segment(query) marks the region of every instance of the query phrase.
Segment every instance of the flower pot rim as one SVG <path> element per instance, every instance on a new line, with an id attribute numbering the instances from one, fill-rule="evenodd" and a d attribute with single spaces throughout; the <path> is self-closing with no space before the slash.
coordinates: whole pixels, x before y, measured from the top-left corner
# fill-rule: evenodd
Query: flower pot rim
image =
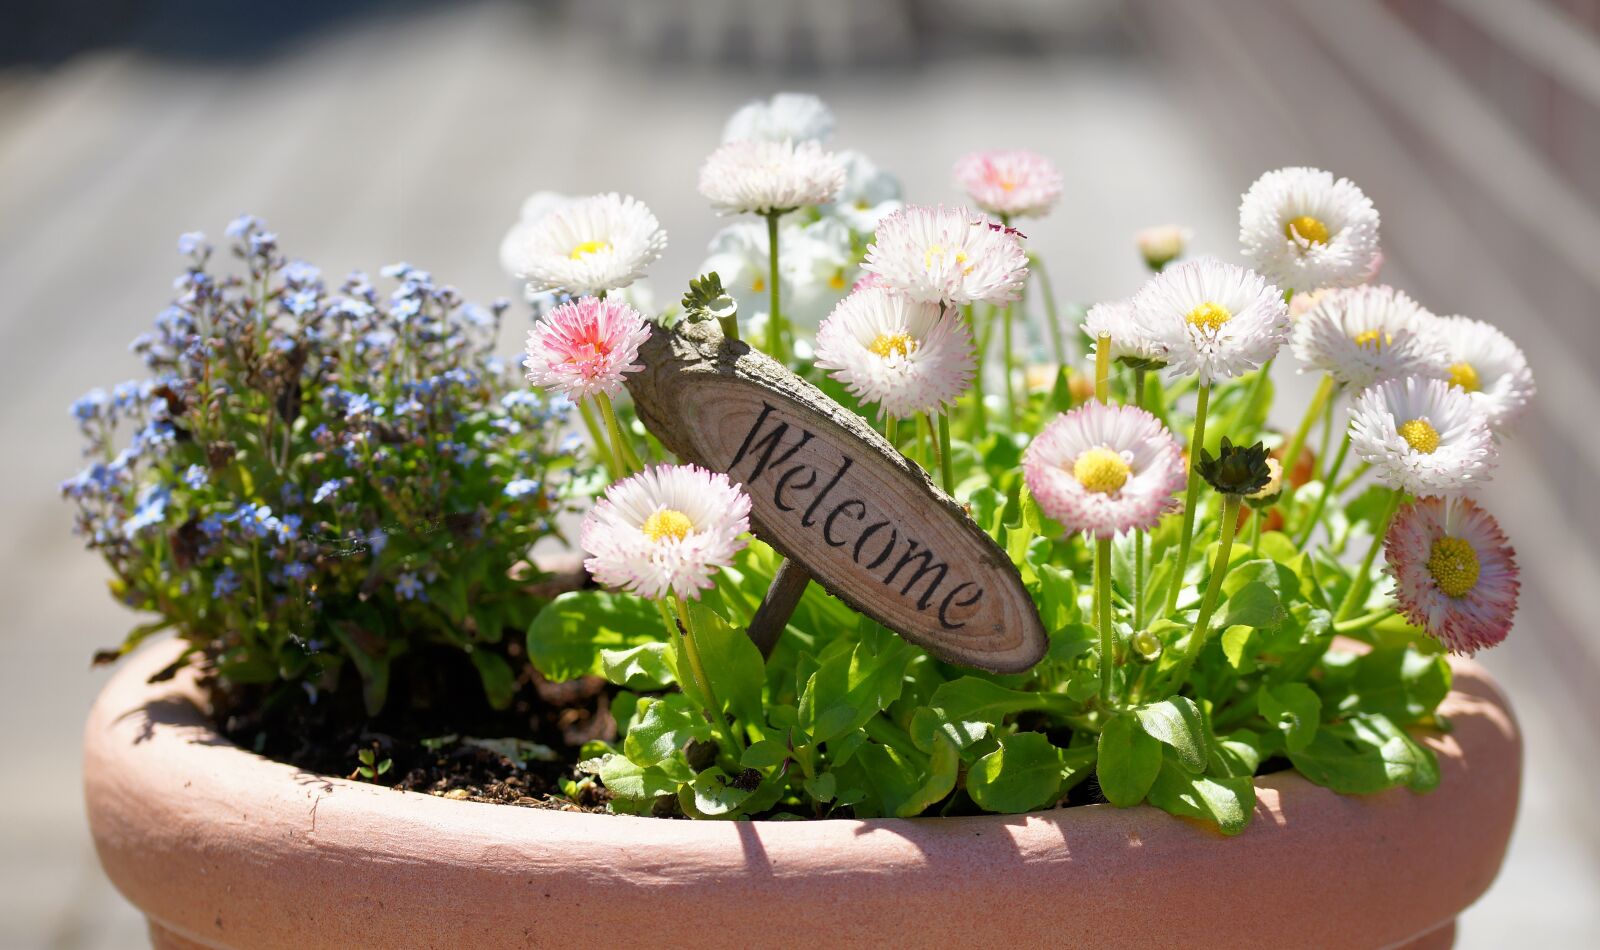
<path id="1" fill-rule="evenodd" d="M 607 934 L 608 943 L 738 942 L 772 933 L 776 913 L 805 924 L 821 943 L 883 939 L 900 945 L 971 940 L 979 913 L 988 938 L 1127 947 L 1199 934 L 1238 946 L 1281 945 L 1298 935 L 1323 945 L 1395 946 L 1446 926 L 1493 882 L 1509 838 L 1520 786 L 1521 738 L 1503 694 L 1477 662 L 1452 658 L 1456 686 L 1441 708 L 1453 731 L 1424 738 L 1440 757 L 1441 786 L 1425 796 L 1401 789 L 1370 796 L 1341 796 L 1288 771 L 1257 778 L 1258 803 L 1249 828 L 1235 839 L 1149 807 L 1084 806 L 1023 814 L 944 818 L 710 822 L 591 814 L 458 801 L 308 773 L 244 750 L 216 733 L 197 704 L 201 696 L 192 674 L 152 685 L 147 678 L 173 660 L 180 645 L 169 641 L 127 658 L 95 702 L 86 727 L 84 781 L 91 832 L 112 882 L 164 932 L 207 946 L 548 942 Z M 1344 914 L 1309 896 L 1338 885 Z M 1250 895 L 1240 903 L 1216 899 L 1222 894 Z"/>

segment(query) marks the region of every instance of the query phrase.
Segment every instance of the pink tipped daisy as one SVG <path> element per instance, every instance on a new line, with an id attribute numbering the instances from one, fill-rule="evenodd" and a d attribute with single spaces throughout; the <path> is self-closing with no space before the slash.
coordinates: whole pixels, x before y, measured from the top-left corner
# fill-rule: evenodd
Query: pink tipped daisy
<path id="1" fill-rule="evenodd" d="M 1443 380 L 1410 377 L 1377 384 L 1359 393 L 1350 409 L 1349 441 L 1357 457 L 1370 464 L 1375 478 L 1386 486 L 1420 496 L 1454 494 L 1487 480 L 1498 456 L 1486 417 L 1475 407 L 1466 393 Z"/>
<path id="2" fill-rule="evenodd" d="M 878 276 L 884 284 L 919 302 L 963 305 L 979 301 L 1001 304 L 1018 298 L 1028 275 L 1027 256 L 1021 244 L 1019 233 L 965 209 L 910 205 L 886 217 L 878 227 L 873 243 L 867 248 L 863 269 Z"/>
<path id="3" fill-rule="evenodd" d="M 1495 519 L 1470 500 L 1426 497 L 1399 510 L 1385 538 L 1386 571 L 1396 580 L 1396 597 L 1401 611 L 1411 623 L 1425 629 L 1454 653 L 1467 655 L 1502 642 L 1510 631 L 1517 604 L 1519 584 L 1515 554 Z"/>
<path id="4" fill-rule="evenodd" d="M 818 329 L 816 366 L 828 372 L 860 400 L 879 405 L 879 413 L 906 419 L 918 413 L 932 413 L 954 404 L 970 384 L 974 370 L 974 347 L 964 322 L 937 304 L 914 302 L 900 294 L 878 286 L 853 292 L 838 304 Z"/>
<path id="5" fill-rule="evenodd" d="M 1315 304 L 1294 326 L 1291 350 L 1307 368 L 1320 369 L 1351 389 L 1362 389 L 1376 382 L 1407 376 L 1445 377 L 1446 358 L 1432 331 L 1436 318 L 1401 291 L 1385 285 L 1326 290 L 1319 293 Z"/>
<path id="6" fill-rule="evenodd" d="M 670 593 L 686 598 L 698 598 L 699 592 L 712 586 L 715 572 L 729 565 L 746 543 L 741 536 L 749 529 L 750 497 L 726 476 L 692 465 L 658 465 L 611 485 L 586 516 L 580 530 L 580 545 L 589 555 L 584 565 L 600 584 L 656 600 Z"/>
<path id="7" fill-rule="evenodd" d="M 846 182 L 846 166 L 835 154 L 826 151 L 815 141 L 794 142 L 742 139 L 728 142 L 709 155 L 700 172 L 699 191 L 721 213 L 774 214 L 832 202 Z"/>
<path id="8" fill-rule="evenodd" d="M 1055 167 L 1041 155 L 1025 149 L 1010 149 L 970 153 L 958 160 L 954 168 L 955 181 L 965 190 L 975 205 L 991 214 L 1012 217 L 1041 217 L 1049 212 L 1062 194 L 1062 177 Z"/>
<path id="9" fill-rule="evenodd" d="M 576 400 L 601 394 L 614 397 L 622 386 L 625 375 L 643 368 L 637 361 L 640 346 L 649 338 L 650 329 L 642 315 L 622 301 L 586 297 L 562 304 L 537 321 L 527 340 L 525 365 L 529 381 L 543 388 L 557 390 Z"/>
<path id="10" fill-rule="evenodd" d="M 1103 404 L 1092 400 L 1053 420 L 1029 445 L 1022 462 L 1026 483 L 1044 512 L 1067 527 L 1102 539 L 1135 530 L 1152 528 L 1175 503 L 1174 494 L 1184 486 L 1187 477 L 1182 455 L 1174 438 L 1151 413 L 1133 406 Z"/>

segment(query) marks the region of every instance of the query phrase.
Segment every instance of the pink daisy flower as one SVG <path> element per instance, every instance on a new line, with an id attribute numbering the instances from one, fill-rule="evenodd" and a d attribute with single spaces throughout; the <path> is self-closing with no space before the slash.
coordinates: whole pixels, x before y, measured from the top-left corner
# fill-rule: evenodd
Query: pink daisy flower
<path id="1" fill-rule="evenodd" d="M 1079 531 L 1103 539 L 1134 530 L 1152 528 L 1174 504 L 1174 494 L 1185 486 L 1187 476 L 1180 448 L 1168 430 L 1149 412 L 1133 406 L 1103 404 L 1093 400 L 1051 421 L 1029 446 L 1022 459 L 1025 482 L 1045 513 L 1072 531 Z"/>
<path id="2" fill-rule="evenodd" d="M 1062 190 L 1062 176 L 1050 162 L 1036 153 L 1025 149 L 973 152 L 958 160 L 954 168 L 955 179 L 978 207 L 992 214 L 1010 217 L 1040 217 L 1048 213 L 1060 197 Z"/>
<path id="3" fill-rule="evenodd" d="M 1517 603 L 1519 584 L 1515 554 L 1495 519 L 1470 499 L 1425 497 L 1399 510 L 1385 538 L 1386 572 L 1396 580 L 1396 598 L 1402 612 L 1411 623 L 1424 629 L 1454 653 L 1467 655 L 1502 642 L 1509 633 Z"/>
<path id="4" fill-rule="evenodd" d="M 700 591 L 712 586 L 714 572 L 730 565 L 735 554 L 744 547 L 751 504 L 748 494 L 725 475 L 691 465 L 658 465 L 611 485 L 585 518 L 580 529 L 580 547 L 590 554 L 584 565 L 599 583 L 657 600 L 671 592 L 679 597 L 698 598 Z"/>
<path id="5" fill-rule="evenodd" d="M 864 402 L 878 404 L 880 413 L 906 419 L 920 413 L 934 413 L 954 404 L 970 385 L 975 367 L 974 344 L 964 322 L 953 312 L 946 312 L 939 304 L 919 303 L 879 286 L 854 292 L 842 300 L 822 323 L 816 337 L 816 364 Z"/>
<path id="6" fill-rule="evenodd" d="M 586 296 L 556 307 L 536 322 L 528 337 L 524 365 L 528 370 L 527 379 L 538 386 L 563 392 L 575 401 L 602 393 L 614 397 L 622 387 L 624 375 L 644 368 L 637 361 L 639 348 L 651 333 L 643 315 L 621 301 Z"/>
<path id="7" fill-rule="evenodd" d="M 1021 244 L 1019 233 L 965 209 L 910 205 L 885 217 L 865 255 L 863 270 L 878 277 L 881 283 L 919 302 L 962 305 L 980 301 L 999 305 L 1018 298 L 1028 275 L 1027 255 Z"/>

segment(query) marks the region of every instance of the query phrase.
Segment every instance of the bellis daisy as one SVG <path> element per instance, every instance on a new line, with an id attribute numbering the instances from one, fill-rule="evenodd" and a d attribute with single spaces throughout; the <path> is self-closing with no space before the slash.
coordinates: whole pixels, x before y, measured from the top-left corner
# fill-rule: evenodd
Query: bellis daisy
<path id="1" fill-rule="evenodd" d="M 1162 514 L 1174 506 L 1174 494 L 1184 486 L 1187 477 L 1182 455 L 1173 437 L 1151 413 L 1133 406 L 1104 404 L 1093 400 L 1051 421 L 1029 446 L 1022 459 L 1025 481 L 1045 513 L 1069 529 L 1104 539 L 1120 533 L 1155 527 Z"/>
<path id="2" fill-rule="evenodd" d="M 1502 642 L 1510 631 L 1520 588 L 1514 552 L 1495 519 L 1470 500 L 1428 497 L 1400 509 L 1385 537 L 1386 572 L 1396 579 L 1396 597 L 1401 611 L 1413 625 L 1422 627 L 1454 653 L 1467 655 Z"/>
<path id="3" fill-rule="evenodd" d="M 910 205 L 884 218 L 866 252 L 864 269 L 878 275 L 883 283 L 918 301 L 961 305 L 980 301 L 997 304 L 1017 299 L 1028 276 L 1027 256 L 1016 232 L 964 209 Z"/>
<path id="4" fill-rule="evenodd" d="M 958 160 L 954 168 L 955 181 L 965 190 L 974 204 L 990 214 L 1009 217 L 1040 217 L 1048 213 L 1060 197 L 1062 190 L 1062 176 L 1047 159 L 1024 148 L 971 153 Z"/>
<path id="5" fill-rule="evenodd" d="M 1162 225 L 1142 229 L 1135 234 L 1135 243 L 1150 270 L 1159 272 L 1169 263 L 1182 255 L 1193 235 L 1192 228 L 1176 225 Z"/>
<path id="6" fill-rule="evenodd" d="M 1432 329 L 1435 318 L 1404 293 L 1387 286 L 1364 286 L 1321 292 L 1316 303 L 1294 327 L 1292 347 L 1295 356 L 1307 367 L 1322 370 L 1349 387 L 1360 390 L 1378 381 L 1407 376 L 1444 377 L 1445 360 Z"/>
<path id="7" fill-rule="evenodd" d="M 728 119 L 723 132 L 722 141 L 753 140 L 802 142 L 811 140 L 825 142 L 831 137 L 835 127 L 835 118 L 829 107 L 815 95 L 801 93 L 783 92 L 775 95 L 769 100 L 752 101 L 739 109 Z"/>
<path id="8" fill-rule="evenodd" d="M 710 155 L 702 167 L 699 178 L 699 191 L 720 213 L 774 214 L 804 207 L 830 203 L 845 184 L 845 164 L 814 141 L 800 142 L 747 139 L 727 142 Z"/>
<path id="9" fill-rule="evenodd" d="M 871 235 L 885 216 L 903 207 L 901 183 L 893 174 L 881 168 L 861 152 L 845 150 L 836 153 L 847 169 L 845 183 L 833 203 L 822 208 L 822 213 L 842 221 L 851 231 Z"/>
<path id="10" fill-rule="evenodd" d="M 651 334 L 643 316 L 622 301 L 585 297 L 556 307 L 537 321 L 528 338 L 524 365 L 529 371 L 526 377 L 537 386 L 560 391 L 575 401 L 602 393 L 612 397 L 620 390 L 625 374 L 644 368 L 637 361 L 639 347 Z"/>
<path id="11" fill-rule="evenodd" d="M 1410 377 L 1377 384 L 1359 393 L 1350 409 L 1350 445 L 1357 456 L 1372 465 L 1375 477 L 1386 486 L 1421 496 L 1455 493 L 1485 480 L 1497 457 L 1486 417 L 1476 409 L 1467 393 L 1443 380 Z"/>
<path id="12" fill-rule="evenodd" d="M 1244 255 L 1254 268 L 1280 287 L 1298 292 L 1327 287 L 1344 287 L 1359 284 L 1375 271 L 1379 249 L 1379 215 L 1368 198 L 1349 179 L 1336 179 L 1328 172 L 1311 168 L 1291 167 L 1269 172 L 1257 180 L 1243 196 L 1240 211 L 1240 235 Z"/>
<path id="13" fill-rule="evenodd" d="M 822 324 L 817 335 L 817 364 L 859 399 L 879 405 L 880 413 L 904 419 L 953 405 L 970 384 L 974 369 L 973 343 L 965 324 L 952 312 L 944 312 L 939 304 L 916 302 L 882 287 L 855 291 L 839 303 Z"/>
<path id="14" fill-rule="evenodd" d="M 1467 392 L 1478 409 L 1486 415 L 1493 430 L 1500 432 L 1522 412 L 1534 396 L 1536 388 L 1532 372 L 1520 348 L 1499 329 L 1487 323 L 1461 316 L 1438 317 L 1432 328 L 1442 350 L 1449 380 L 1455 386 Z"/>
<path id="15" fill-rule="evenodd" d="M 502 268 L 512 276 L 517 276 L 522 265 L 523 245 L 539 220 L 552 211 L 573 203 L 576 199 L 556 192 L 540 191 L 529 195 L 522 204 L 518 220 L 506 233 L 499 248 L 499 258 Z"/>
<path id="16" fill-rule="evenodd" d="M 734 555 L 746 545 L 741 536 L 749 529 L 750 497 L 724 475 L 692 465 L 658 465 L 611 485 L 586 516 L 580 530 L 580 547 L 590 555 L 584 565 L 599 583 L 655 600 L 671 593 L 684 598 L 698 598 L 700 590 L 712 587 L 714 572 L 731 564 Z"/>
<path id="17" fill-rule="evenodd" d="M 635 199 L 611 193 L 587 198 L 550 210 L 524 226 L 514 228 L 501 247 L 502 262 L 517 276 L 528 281 L 529 292 L 561 289 L 577 297 L 628 286 L 643 275 L 646 267 L 660 257 L 668 238 L 647 206 Z"/>
<path id="18" fill-rule="evenodd" d="M 1123 300 L 1102 303 L 1091 307 L 1087 313 L 1082 328 L 1091 341 L 1091 353 L 1097 353 L 1099 337 L 1109 333 L 1111 341 L 1111 359 L 1116 360 L 1123 359 L 1161 365 L 1165 360 L 1165 351 L 1136 319 L 1132 300 Z"/>
<path id="19" fill-rule="evenodd" d="M 1274 357 L 1289 335 L 1288 312 L 1280 291 L 1254 272 L 1210 258 L 1201 258 L 1172 265 L 1150 279 L 1133 299 L 1134 316 L 1147 331 L 1152 342 L 1163 349 L 1171 372 L 1176 375 L 1197 374 L 1201 386 L 1257 369 Z"/>

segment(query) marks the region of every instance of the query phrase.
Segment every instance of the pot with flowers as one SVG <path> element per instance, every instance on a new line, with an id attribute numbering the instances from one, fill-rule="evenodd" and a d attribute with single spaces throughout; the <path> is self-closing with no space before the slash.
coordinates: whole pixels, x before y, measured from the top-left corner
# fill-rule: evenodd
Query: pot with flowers
<path id="1" fill-rule="evenodd" d="M 357 274 L 335 289 L 250 218 L 229 229 L 242 274 L 217 276 L 197 235 L 178 299 L 137 346 L 156 377 L 78 405 L 94 461 L 64 488 L 129 605 L 155 614 L 114 655 L 167 627 L 178 636 L 126 659 L 92 712 L 86 739 L 86 797 L 101 861 L 165 946 L 544 945 L 603 935 L 607 943 L 747 945 L 757 941 L 937 945 L 986 938 L 1069 945 L 1448 946 L 1456 917 L 1494 879 L 1519 790 L 1519 737 L 1503 696 L 1468 655 L 1507 636 L 1518 596 L 1514 555 L 1493 517 L 1469 497 L 1534 388 L 1525 360 L 1503 333 L 1467 317 L 1439 317 L 1377 280 L 1378 213 L 1354 184 L 1308 168 L 1267 173 L 1242 198 L 1242 263 L 1184 258 L 1181 227 L 1140 235 L 1151 278 L 1127 299 L 1064 312 L 1019 224 L 1052 209 L 1062 182 L 1044 158 L 1023 151 L 976 153 L 955 166 L 973 208 L 901 204 L 896 182 L 860 155 L 829 151 L 833 118 L 814 97 L 786 95 L 741 109 L 701 174 L 700 191 L 733 222 L 678 306 L 646 316 L 636 282 L 666 241 L 648 208 L 620 195 L 531 200 L 500 250 L 535 311 L 522 380 L 503 373 L 488 344 L 506 306 L 477 309 L 415 267 L 386 269 L 389 293 Z M 1318 386 L 1288 432 L 1270 430 L 1274 361 L 1292 359 Z M 582 572 L 533 556 L 534 542 L 574 536 Z"/>

